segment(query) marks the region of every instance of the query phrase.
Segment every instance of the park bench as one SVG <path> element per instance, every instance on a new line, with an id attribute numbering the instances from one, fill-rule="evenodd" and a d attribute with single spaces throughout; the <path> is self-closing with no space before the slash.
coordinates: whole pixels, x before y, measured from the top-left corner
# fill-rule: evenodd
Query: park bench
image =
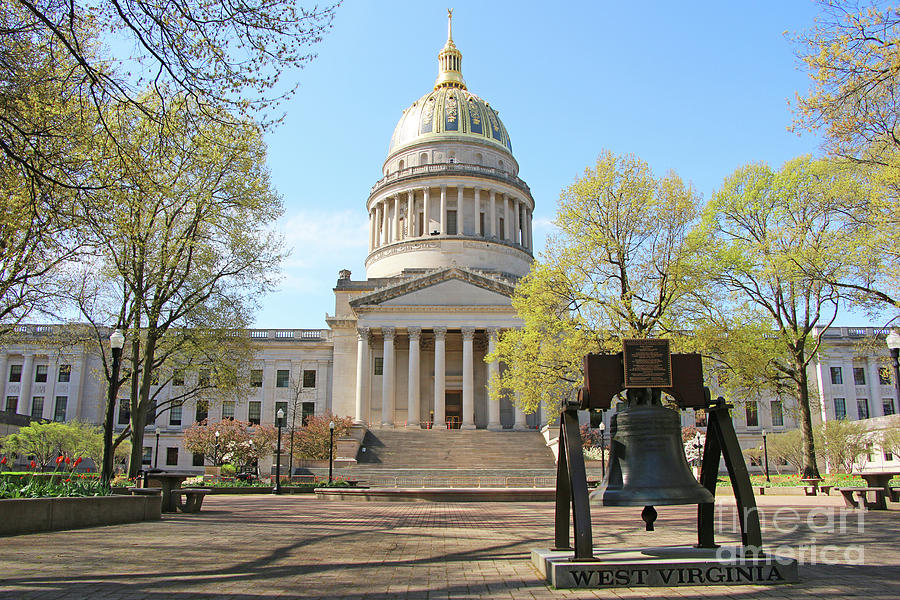
<path id="1" fill-rule="evenodd" d="M 183 512 L 188 513 L 200 512 L 203 500 L 203 498 L 211 491 L 207 489 L 189 488 L 177 488 L 170 491 L 172 504 Z M 181 497 L 183 494 L 186 498 L 185 502 L 182 502 Z"/>
<path id="2" fill-rule="evenodd" d="M 822 483 L 825 479 L 817 478 L 806 478 L 800 480 L 806 496 L 816 496 L 820 490 L 826 495 L 829 495 L 833 486 L 829 485 L 823 485 Z"/>
<path id="3" fill-rule="evenodd" d="M 885 489 L 881 487 L 843 487 L 834 489 L 841 493 L 844 499 L 846 507 L 855 508 L 862 510 L 886 510 Z M 873 502 L 869 502 L 867 494 L 872 492 L 876 498 Z"/>
<path id="4" fill-rule="evenodd" d="M 893 502 L 900 502 L 900 487 L 891 487 L 890 490 L 891 494 L 890 495 L 890 500 Z"/>

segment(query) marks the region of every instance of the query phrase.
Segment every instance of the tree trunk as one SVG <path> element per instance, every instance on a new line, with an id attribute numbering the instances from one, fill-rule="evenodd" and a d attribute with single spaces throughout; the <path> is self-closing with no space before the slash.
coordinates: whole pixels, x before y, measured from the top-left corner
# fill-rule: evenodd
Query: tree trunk
<path id="1" fill-rule="evenodd" d="M 129 472 L 129 477 L 135 477 L 142 467 L 144 428 L 146 423 L 146 419 L 150 406 L 150 386 L 152 375 L 152 367 L 155 354 L 155 349 L 157 338 L 155 326 L 151 325 L 147 327 L 147 338 L 144 344 L 144 350 L 141 359 L 142 367 L 140 371 L 140 386 L 136 375 L 133 379 L 132 390 L 132 411 L 131 415 L 132 433 L 132 448 Z M 134 373 L 138 373 L 138 369 L 134 368 Z"/>
<path id="2" fill-rule="evenodd" d="M 798 397 L 798 405 L 800 416 L 800 427 L 803 445 L 803 455 L 802 478 L 818 478 L 819 474 L 817 466 L 813 435 L 809 398 L 809 384 L 806 370 L 802 360 L 797 360 L 794 366 Z"/>
<path id="3" fill-rule="evenodd" d="M 119 376 L 122 349 L 111 349 L 113 360 L 111 378 L 108 387 L 108 391 L 106 413 L 103 426 L 103 441 L 101 475 L 101 483 L 106 484 L 110 483 L 114 470 L 114 462 L 115 448 L 112 443 Z"/>

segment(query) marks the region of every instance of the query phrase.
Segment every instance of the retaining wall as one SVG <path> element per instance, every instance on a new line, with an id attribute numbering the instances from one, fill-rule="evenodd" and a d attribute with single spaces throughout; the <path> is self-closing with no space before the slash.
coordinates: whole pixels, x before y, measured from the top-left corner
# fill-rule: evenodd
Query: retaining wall
<path id="1" fill-rule="evenodd" d="M 64 498 L 8 499 L 0 500 L 0 535 L 12 535 L 26 533 L 72 529 L 161 519 L 161 496 L 128 496 L 114 495 L 110 496 Z"/>

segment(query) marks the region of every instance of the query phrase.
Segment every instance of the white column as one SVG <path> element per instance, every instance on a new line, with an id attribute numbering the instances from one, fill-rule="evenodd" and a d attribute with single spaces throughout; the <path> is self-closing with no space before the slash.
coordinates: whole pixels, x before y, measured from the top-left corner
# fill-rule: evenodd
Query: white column
<path id="1" fill-rule="evenodd" d="M 357 329 L 358 344 L 357 351 L 357 370 L 354 423 L 365 423 L 364 413 L 366 392 L 367 388 L 368 361 L 368 352 L 369 330 L 367 327 L 361 327 Z"/>
<path id="2" fill-rule="evenodd" d="M 19 399 L 16 412 L 19 414 L 30 414 L 31 392 L 34 375 L 33 371 L 34 357 L 34 352 L 26 352 L 24 355 L 24 361 L 22 370 Z"/>
<path id="3" fill-rule="evenodd" d="M 503 197 L 504 219 L 504 239 L 507 241 L 512 241 L 512 216 L 511 205 L 512 199 L 504 194 Z"/>
<path id="4" fill-rule="evenodd" d="M 415 225 L 415 216 L 416 216 L 414 191 L 410 190 L 408 193 L 407 202 L 407 218 L 406 237 L 409 238 L 415 237 L 416 232 Z"/>
<path id="5" fill-rule="evenodd" d="M 464 185 L 458 185 L 457 200 L 457 235 L 464 235 Z"/>
<path id="6" fill-rule="evenodd" d="M 520 229 L 521 225 L 520 218 L 520 204 L 518 199 L 512 198 L 512 203 L 514 219 L 513 230 L 513 242 L 521 245 L 521 234 Z"/>
<path id="7" fill-rule="evenodd" d="M 388 428 L 393 427 L 394 395 L 395 381 L 395 354 L 394 343 L 395 329 L 391 327 L 383 327 L 382 330 L 384 340 L 383 353 L 382 408 L 381 424 L 382 428 Z"/>
<path id="8" fill-rule="evenodd" d="M 879 380 L 879 369 L 880 365 L 879 361 L 870 356 L 865 358 L 866 366 L 866 377 L 869 390 L 869 417 L 883 416 L 883 411 Z"/>
<path id="9" fill-rule="evenodd" d="M 473 327 L 462 327 L 463 347 L 463 387 L 462 406 L 463 414 L 462 429 L 475 429 L 474 416 L 474 378 L 473 341 L 475 330 Z"/>
<path id="10" fill-rule="evenodd" d="M 527 233 L 528 249 L 533 252 L 533 244 L 532 229 L 533 221 L 532 223 L 533 216 L 531 210 L 526 209 L 526 221 Z"/>
<path id="11" fill-rule="evenodd" d="M 496 193 L 493 189 L 490 192 L 490 201 L 488 225 L 488 233 L 487 231 L 489 237 L 496 237 Z"/>
<path id="12" fill-rule="evenodd" d="M 81 420 L 84 415 L 81 412 L 83 406 L 87 404 L 84 400 L 85 396 L 85 388 L 87 384 L 88 376 L 88 366 L 87 368 L 88 354 L 83 348 L 78 357 L 78 363 L 76 369 L 75 358 L 77 357 L 72 356 L 72 372 L 70 377 L 67 413 L 71 418 Z M 99 413 L 96 418 L 101 422 L 104 415 L 104 410 L 101 404 L 99 408 Z M 87 421 L 93 417 L 88 416 Z"/>
<path id="13" fill-rule="evenodd" d="M 48 363 L 47 375 L 48 379 L 45 389 L 45 401 L 43 409 L 43 414 L 44 418 L 52 418 L 54 413 L 48 413 L 48 404 L 52 403 L 55 408 L 56 387 L 58 376 L 58 359 L 50 356 Z M 68 405 L 67 407 L 66 422 L 77 418 L 68 412 Z"/>
<path id="14" fill-rule="evenodd" d="M 440 190 L 440 215 L 439 219 L 440 225 L 440 234 L 445 236 L 447 232 L 446 213 L 446 185 L 441 185 Z"/>
<path id="15" fill-rule="evenodd" d="M 419 428 L 420 402 L 420 342 L 421 328 L 417 327 L 408 327 L 409 343 L 408 391 L 407 423 L 407 427 L 412 428 Z"/>
<path id="16" fill-rule="evenodd" d="M 8 356 L 5 352 L 0 351 L 0 410 L 6 410 L 6 387 L 9 375 Z"/>
<path id="17" fill-rule="evenodd" d="M 400 237 L 400 198 L 398 194 L 393 197 L 393 202 L 394 210 L 392 224 L 392 233 L 391 237 L 393 242 L 399 241 Z"/>
<path id="18" fill-rule="evenodd" d="M 500 419 L 500 400 L 494 400 L 488 397 L 488 430 L 498 431 L 502 429 L 502 425 Z M 495 385 L 499 385 L 499 361 L 496 360 L 487 364 L 488 374 L 488 386 Z M 496 328 L 490 328 L 487 330 L 489 342 L 488 349 L 489 354 L 493 354 L 496 350 L 498 332 Z"/>
<path id="19" fill-rule="evenodd" d="M 445 404 L 445 339 L 447 327 L 434 327 L 435 343 L 434 386 L 434 418 L 433 429 L 446 429 Z"/>
<path id="20" fill-rule="evenodd" d="M 430 235 L 430 221 L 429 217 L 430 205 L 430 188 L 426 187 L 424 190 L 423 209 L 423 235 L 426 236 Z"/>
<path id="21" fill-rule="evenodd" d="M 379 244 L 380 246 L 385 245 L 388 241 L 388 224 L 387 201 L 385 198 L 384 200 L 380 201 L 378 205 L 380 221 L 380 233 Z"/>
<path id="22" fill-rule="evenodd" d="M 515 419 L 514 426 L 514 430 L 523 430 L 527 429 L 526 418 L 524 411 L 518 406 L 520 398 L 518 393 L 516 393 L 516 402 L 514 402 Z"/>
<path id="23" fill-rule="evenodd" d="M 477 236 L 484 237 L 484 233 L 482 229 L 481 222 L 480 188 L 476 187 L 474 189 L 474 203 L 475 233 Z"/>

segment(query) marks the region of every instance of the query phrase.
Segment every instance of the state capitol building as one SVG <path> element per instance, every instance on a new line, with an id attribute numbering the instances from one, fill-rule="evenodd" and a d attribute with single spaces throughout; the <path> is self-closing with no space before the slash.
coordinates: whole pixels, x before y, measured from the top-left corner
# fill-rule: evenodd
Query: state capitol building
<path id="1" fill-rule="evenodd" d="M 539 428 L 549 420 L 548 408 L 530 416 L 515 408 L 513 398 L 489 401 L 487 383 L 502 365 L 484 362 L 503 330 L 522 326 L 510 302 L 516 282 L 528 272 L 533 258 L 532 223 L 535 201 L 513 155 L 511 139 L 494 106 L 470 91 L 462 75 L 462 54 L 455 45 L 449 23 L 447 41 L 439 53 L 436 84 L 404 111 L 394 130 L 381 173 L 364 205 L 368 215 L 368 250 L 365 279 L 353 279 L 349 271 L 340 271 L 336 284 L 334 313 L 326 317 L 327 329 L 249 330 L 256 356 L 248 368 L 252 390 L 244 403 L 223 402 L 209 406 L 210 421 L 231 417 L 256 423 L 274 423 L 275 413 L 299 395 L 298 410 L 303 415 L 330 413 L 348 415 L 372 428 L 524 430 Z M 0 348 L 0 393 L 5 411 L 38 418 L 103 423 L 106 390 L 99 355 L 69 348 L 59 354 L 42 349 L 38 338 L 57 326 L 20 326 L 27 342 Z M 819 396 L 817 419 L 874 417 L 896 413 L 897 403 L 892 383 L 881 376 L 878 356 L 854 357 L 853 338 L 876 333 L 870 329 L 830 328 L 811 374 Z M 145 462 L 149 462 L 153 433 L 159 433 L 159 467 L 199 469 L 203 464 L 182 448 L 182 432 L 200 417 L 192 400 L 158 416 L 145 433 Z M 761 429 L 776 432 L 794 426 L 788 400 L 773 399 L 734 411 L 742 446 L 758 446 Z M 682 423 L 703 425 L 703 417 L 686 410 Z M 127 388 L 119 392 L 127 407 Z M 453 435 L 453 431 L 434 431 L 434 435 Z"/>

